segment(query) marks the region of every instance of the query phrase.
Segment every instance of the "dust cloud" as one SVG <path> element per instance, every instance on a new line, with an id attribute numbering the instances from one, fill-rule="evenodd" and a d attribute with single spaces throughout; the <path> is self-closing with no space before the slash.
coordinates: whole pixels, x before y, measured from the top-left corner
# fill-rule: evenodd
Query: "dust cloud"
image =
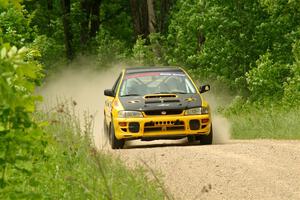
<path id="1" fill-rule="evenodd" d="M 203 94 L 204 99 L 208 102 L 212 111 L 213 139 L 213 143 L 216 144 L 224 144 L 228 143 L 231 138 L 231 124 L 229 120 L 224 116 L 220 114 L 219 115 L 218 109 L 221 107 L 225 107 L 229 105 L 232 101 L 234 97 L 235 96 L 231 95 L 229 89 L 225 87 L 220 83 L 212 81 L 210 85 L 211 85 L 211 91 L 208 92 Z"/>
<path id="2" fill-rule="evenodd" d="M 220 115 L 214 115 L 212 116 L 213 122 L 213 143 L 216 144 L 224 144 L 229 142 L 231 134 L 230 132 L 231 128 L 231 124 L 230 124 L 229 120 L 224 117 Z"/>
<path id="3" fill-rule="evenodd" d="M 104 100 L 105 98 L 103 94 L 104 89 L 111 88 L 116 79 L 123 67 L 117 67 L 104 71 L 94 70 L 88 66 L 85 68 L 76 66 L 76 69 L 66 69 L 53 75 L 48 77 L 43 87 L 39 88 L 38 93 L 43 96 L 44 100 L 43 104 L 50 108 L 57 105 L 57 101 L 66 100 L 74 101 L 77 103 L 76 107 L 78 114 L 81 118 L 86 111 L 94 116 L 94 140 L 95 144 L 98 148 L 102 149 L 107 147 L 107 138 L 104 137 L 103 130 L 103 118 Z M 230 124 L 227 119 L 216 114 L 213 118 L 214 144 L 223 144 L 228 142 L 230 138 Z M 212 105 L 213 109 L 217 107 L 217 102 L 215 102 L 216 98 L 211 94 L 206 98 Z M 151 144 L 154 142 L 147 142 L 131 141 L 125 146 L 139 144 Z M 158 141 L 165 144 L 176 143 L 183 144 L 187 140 L 181 140 L 177 141 Z"/>
<path id="4" fill-rule="evenodd" d="M 67 100 L 72 101 L 70 100 L 77 102 L 76 109 L 81 118 L 85 111 L 94 116 L 94 137 L 95 145 L 99 148 L 103 148 L 107 145 L 107 141 L 103 134 L 102 126 L 103 122 L 104 97 L 103 93 L 104 89 L 111 88 L 113 84 L 120 72 L 122 68 L 113 68 L 106 71 L 79 69 L 67 69 L 48 77 L 43 87 L 39 88 L 38 93 L 43 96 L 44 100 L 43 104 L 50 108 L 57 105 L 57 101 Z"/>

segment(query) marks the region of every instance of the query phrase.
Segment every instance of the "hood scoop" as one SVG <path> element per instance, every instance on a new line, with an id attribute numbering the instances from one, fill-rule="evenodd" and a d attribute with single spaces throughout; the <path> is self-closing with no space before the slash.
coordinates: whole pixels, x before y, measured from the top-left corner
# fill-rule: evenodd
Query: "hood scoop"
<path id="1" fill-rule="evenodd" d="M 176 103 L 181 101 L 178 99 L 159 99 L 157 100 L 147 100 L 146 99 L 145 104 L 160 103 Z"/>
<path id="2" fill-rule="evenodd" d="M 143 97 L 146 99 L 161 98 L 175 98 L 178 96 L 175 94 L 150 94 L 152 95 L 147 95 Z"/>

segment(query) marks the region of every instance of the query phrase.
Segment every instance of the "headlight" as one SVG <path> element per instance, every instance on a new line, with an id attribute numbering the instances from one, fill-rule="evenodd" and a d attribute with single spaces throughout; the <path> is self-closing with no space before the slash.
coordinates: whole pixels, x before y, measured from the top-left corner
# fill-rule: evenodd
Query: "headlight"
<path id="1" fill-rule="evenodd" d="M 143 117 L 143 114 L 141 112 L 137 111 L 119 111 L 118 114 L 118 118 L 139 118 Z"/>
<path id="2" fill-rule="evenodd" d="M 208 108 L 206 107 L 199 107 L 195 108 L 189 109 L 185 111 L 185 115 L 195 115 L 208 114 L 209 112 Z"/>

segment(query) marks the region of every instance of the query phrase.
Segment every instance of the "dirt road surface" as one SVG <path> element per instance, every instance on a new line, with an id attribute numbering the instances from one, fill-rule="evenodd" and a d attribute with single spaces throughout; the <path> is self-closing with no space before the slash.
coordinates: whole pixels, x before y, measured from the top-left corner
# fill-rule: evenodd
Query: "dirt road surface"
<path id="1" fill-rule="evenodd" d="M 300 141 L 251 140 L 247 141 L 234 140 L 222 145 L 212 145 L 208 146 L 188 145 L 184 139 L 174 144 L 168 144 L 165 142 L 136 142 L 123 150 L 114 151 L 113 153 L 130 165 L 140 164 L 141 166 L 145 162 L 158 173 L 162 175 L 162 179 L 166 187 L 175 199 L 180 199 L 184 200 L 191 199 L 257 199 L 271 200 L 282 199 L 296 200 L 300 199 Z"/>

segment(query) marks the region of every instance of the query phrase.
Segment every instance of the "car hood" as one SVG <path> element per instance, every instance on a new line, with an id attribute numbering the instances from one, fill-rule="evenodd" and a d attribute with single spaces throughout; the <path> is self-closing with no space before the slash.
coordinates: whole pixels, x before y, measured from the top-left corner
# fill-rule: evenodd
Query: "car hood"
<path id="1" fill-rule="evenodd" d="M 199 94 L 157 94 L 159 95 L 154 94 L 156 95 L 135 96 L 119 97 L 119 99 L 124 108 L 124 110 L 139 111 L 161 110 L 187 109 L 201 106 L 202 102 Z"/>

